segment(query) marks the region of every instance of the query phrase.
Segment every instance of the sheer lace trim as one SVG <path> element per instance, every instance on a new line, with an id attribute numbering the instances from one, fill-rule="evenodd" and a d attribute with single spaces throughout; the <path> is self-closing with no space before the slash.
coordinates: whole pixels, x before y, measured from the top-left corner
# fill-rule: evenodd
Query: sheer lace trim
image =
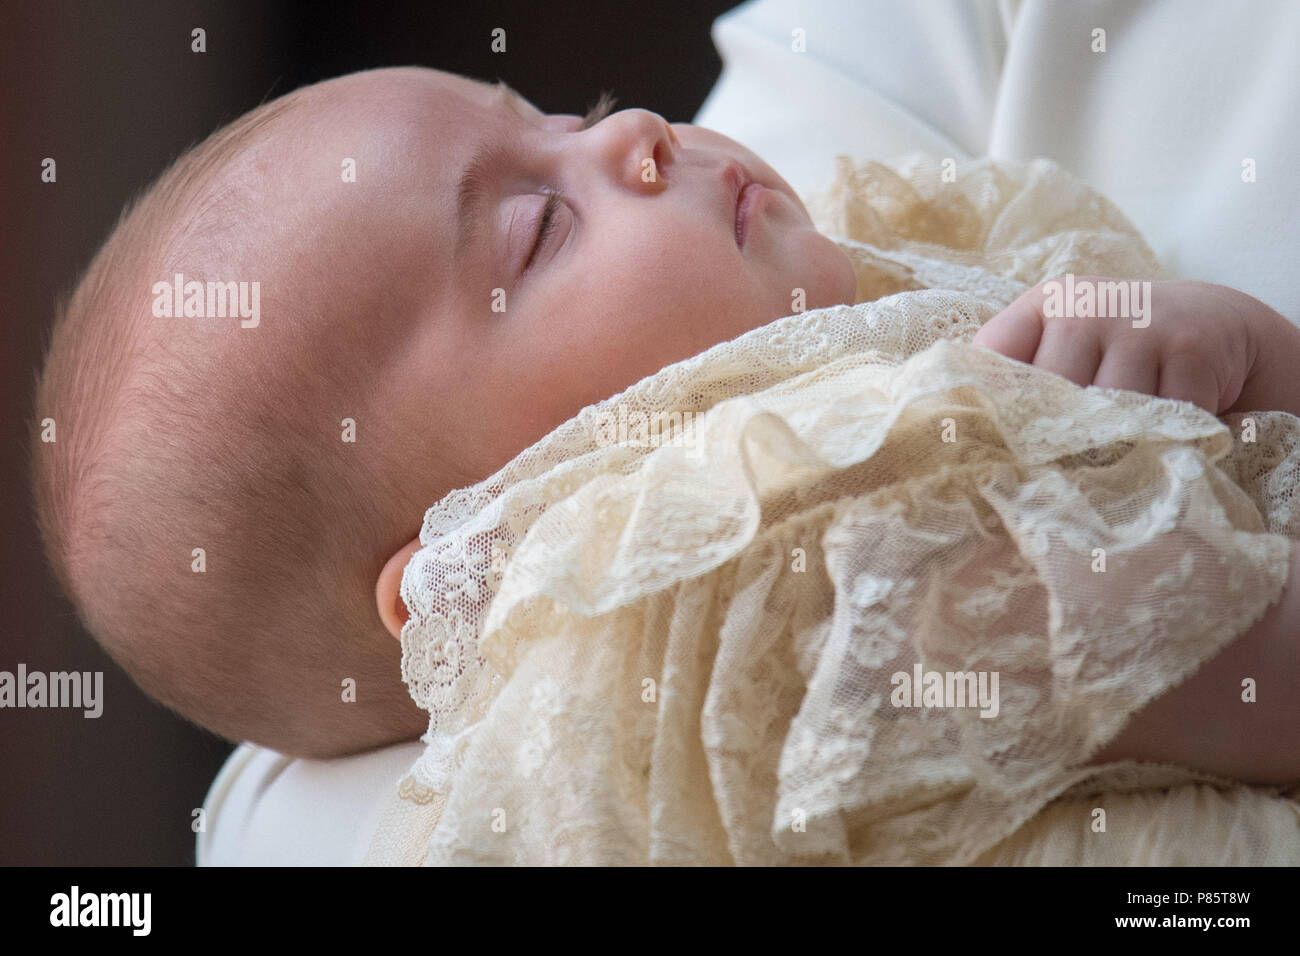
<path id="1" fill-rule="evenodd" d="M 1189 404 L 1089 388 L 968 345 L 976 329 L 1030 284 L 1063 271 L 1149 278 L 1158 271 L 1150 251 L 1114 207 L 1050 163 L 974 163 L 944 184 L 929 161 L 843 168 L 829 195 L 814 207 L 854 261 L 863 303 L 786 317 L 668 368 L 574 417 L 480 485 L 453 493 L 430 509 L 401 588 L 411 616 L 403 632 L 403 678 L 431 718 L 426 751 L 407 779 L 446 800 L 426 862 L 971 862 L 1058 794 L 1099 774 L 1078 766 L 1119 731 L 1129 714 L 1191 673 L 1275 601 L 1286 577 L 1300 444 L 1295 417 L 1256 412 L 1257 443 L 1240 442 L 1241 415 L 1221 421 Z M 934 671 L 999 673 L 998 717 L 968 709 L 894 707 L 895 675 Z M 666 416 L 669 442 L 610 442 L 608 423 L 622 411 L 629 422 Z M 492 831 L 488 812 L 504 814 L 505 832 Z"/>

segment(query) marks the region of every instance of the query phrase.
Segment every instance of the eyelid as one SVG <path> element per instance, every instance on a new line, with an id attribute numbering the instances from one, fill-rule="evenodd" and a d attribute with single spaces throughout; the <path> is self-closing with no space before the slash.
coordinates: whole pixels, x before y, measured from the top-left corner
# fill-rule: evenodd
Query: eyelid
<path id="1" fill-rule="evenodd" d="M 554 230 L 555 220 L 559 213 L 561 204 L 566 202 L 565 196 L 558 188 L 546 187 L 543 191 L 547 198 L 538 220 L 538 227 L 519 275 L 525 275 L 532 270 L 536 257 Z M 585 131 L 592 128 L 612 113 L 616 100 L 608 91 L 604 91 L 581 118 L 579 131 Z M 547 215 L 548 208 L 550 212 L 549 221 Z"/>
<path id="2" fill-rule="evenodd" d="M 548 187 L 546 193 L 547 197 L 537 221 L 538 225 L 529 253 L 521 270 L 521 274 L 526 274 L 532 269 L 536 256 L 541 251 L 555 231 L 556 219 L 564 202 L 564 197 L 560 190 Z"/>

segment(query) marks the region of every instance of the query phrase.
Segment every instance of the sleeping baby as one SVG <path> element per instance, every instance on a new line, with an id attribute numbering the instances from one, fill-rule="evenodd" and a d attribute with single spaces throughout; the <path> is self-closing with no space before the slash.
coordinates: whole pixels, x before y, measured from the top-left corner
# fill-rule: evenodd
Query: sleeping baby
<path id="1" fill-rule="evenodd" d="M 36 510 L 52 564 L 88 628 L 149 695 L 212 732 L 297 755 L 330 757 L 424 735 L 429 749 L 402 784 L 419 824 L 392 839 L 418 844 L 424 862 L 971 862 L 1058 795 L 1112 770 L 1277 784 L 1294 779 L 1294 712 L 1242 705 L 1242 679 L 1300 672 L 1282 636 L 1297 624 L 1291 492 L 1299 459 L 1293 369 L 1300 331 L 1248 295 L 1198 283 L 1151 283 L 1159 266 L 1118 210 L 1049 163 L 843 167 L 817 218 L 761 159 L 720 134 L 601 103 L 588 117 L 544 115 L 507 89 L 430 70 L 390 68 L 321 82 L 254 110 L 185 155 L 128 211 L 62 309 L 38 389 L 35 417 L 58 431 L 35 445 Z M 257 321 L 213 305 L 212 289 L 256 289 Z M 158 310 L 157 296 L 175 283 L 174 308 Z"/>

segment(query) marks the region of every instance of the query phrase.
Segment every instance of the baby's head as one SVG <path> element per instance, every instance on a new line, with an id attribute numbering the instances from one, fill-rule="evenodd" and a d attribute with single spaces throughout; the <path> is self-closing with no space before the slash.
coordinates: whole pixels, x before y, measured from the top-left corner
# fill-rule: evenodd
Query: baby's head
<path id="1" fill-rule="evenodd" d="M 241 118 L 178 160 L 123 218 L 60 313 L 37 394 L 35 420 L 54 419 L 54 441 L 34 441 L 37 514 L 53 566 L 90 631 L 148 693 L 188 719 L 232 740 L 249 740 L 295 755 L 336 756 L 419 735 L 427 722 L 400 679 L 401 570 L 416 546 L 424 509 L 449 491 L 482 480 L 565 419 L 666 366 L 793 311 L 798 288 L 807 309 L 854 301 L 851 263 L 813 224 L 792 189 L 761 160 L 727 137 L 636 110 L 578 116 L 543 114 L 504 88 L 428 69 L 402 68 L 351 75 L 298 90 Z M 245 316 L 214 293 L 244 293 Z"/>

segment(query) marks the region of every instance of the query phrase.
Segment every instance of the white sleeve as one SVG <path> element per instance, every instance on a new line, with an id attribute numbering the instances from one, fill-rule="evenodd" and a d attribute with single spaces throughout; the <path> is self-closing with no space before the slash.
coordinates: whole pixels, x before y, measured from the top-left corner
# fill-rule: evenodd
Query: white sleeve
<path id="1" fill-rule="evenodd" d="M 928 0 L 922 3 L 874 0 L 753 0 L 715 20 L 712 37 L 724 63 L 721 75 L 693 122 L 734 138 L 761 156 L 801 194 L 823 187 L 832 177 L 834 155 L 844 152 L 857 158 L 888 160 L 917 149 L 942 157 L 967 158 L 985 153 L 1001 72 L 1008 24 L 1014 17 L 1016 0 Z"/>
<path id="2" fill-rule="evenodd" d="M 204 829 L 197 834 L 196 863 L 200 866 L 361 866 L 388 797 L 425 747 L 416 741 L 331 760 L 296 759 L 250 744 L 242 744 L 231 755 L 211 786 L 204 803 Z"/>
<path id="3" fill-rule="evenodd" d="M 694 121 L 736 139 L 756 152 L 804 195 L 830 182 L 835 154 L 887 161 L 914 150 L 961 160 L 983 155 L 1015 161 L 1049 157 L 1113 200 L 1141 232 L 1171 275 L 1230 285 L 1252 294 L 1300 325 L 1300 286 L 1293 281 L 1292 264 L 1300 247 L 1300 179 L 1289 171 L 1300 150 L 1300 4 L 1290 0 L 1248 0 L 1232 6 L 1212 0 L 1093 0 L 1087 3 L 1035 0 L 752 0 L 714 21 L 713 37 L 724 63 L 721 76 Z"/>
<path id="4" fill-rule="evenodd" d="M 1104 0 L 1084 4 L 1024 0 L 1010 40 L 988 151 L 993 158 L 1016 160 L 1042 156 L 1055 160 L 1115 202 L 1130 218 L 1172 275 L 1230 285 L 1255 296 L 1300 323 L 1300 287 L 1293 268 L 1300 248 L 1300 178 L 1293 172 L 1300 142 L 1300 5 L 1292 0 L 1252 0 L 1235 4 L 1190 0 Z M 1105 52 L 1096 51 L 1098 31 L 1104 30 Z"/>

